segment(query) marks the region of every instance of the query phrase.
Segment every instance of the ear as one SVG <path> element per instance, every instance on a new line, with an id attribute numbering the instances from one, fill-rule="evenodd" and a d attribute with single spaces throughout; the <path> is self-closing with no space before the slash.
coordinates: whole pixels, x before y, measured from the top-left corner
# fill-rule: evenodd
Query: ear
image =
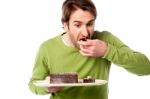
<path id="1" fill-rule="evenodd" d="M 64 21 L 63 25 L 65 32 L 68 32 L 68 24 L 65 22 Z"/>

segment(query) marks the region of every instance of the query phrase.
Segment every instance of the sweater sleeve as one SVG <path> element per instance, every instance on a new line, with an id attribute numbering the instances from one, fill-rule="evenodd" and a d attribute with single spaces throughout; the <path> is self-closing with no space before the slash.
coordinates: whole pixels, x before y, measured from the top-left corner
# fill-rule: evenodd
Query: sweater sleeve
<path id="1" fill-rule="evenodd" d="M 32 73 L 32 76 L 28 84 L 31 91 L 36 94 L 48 94 L 48 92 L 47 88 L 43 87 L 36 86 L 32 83 L 37 80 L 41 80 L 45 79 L 45 78 L 49 73 L 48 69 L 46 56 L 46 52 L 43 45 L 42 44 L 37 54 L 34 66 Z"/>
<path id="2" fill-rule="evenodd" d="M 124 68 L 130 72 L 138 75 L 146 75 L 150 74 L 150 62 L 148 58 L 143 54 L 139 52 L 135 51 L 131 49 L 122 42 L 116 37 L 111 34 L 112 33 L 107 32 L 108 36 L 107 35 L 108 39 L 107 37 L 108 40 L 107 45 L 108 43 L 108 48 L 103 58 L 104 58 L 110 61 L 115 64 Z"/>

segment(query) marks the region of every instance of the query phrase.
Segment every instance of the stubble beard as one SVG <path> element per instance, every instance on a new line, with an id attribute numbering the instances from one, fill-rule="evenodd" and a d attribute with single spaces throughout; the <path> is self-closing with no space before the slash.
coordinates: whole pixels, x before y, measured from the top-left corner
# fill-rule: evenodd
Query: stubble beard
<path id="1" fill-rule="evenodd" d="M 73 46 L 74 47 L 79 49 L 79 45 L 77 44 L 77 40 L 75 40 L 75 39 L 71 33 L 67 33 L 70 35 L 68 35 Z"/>

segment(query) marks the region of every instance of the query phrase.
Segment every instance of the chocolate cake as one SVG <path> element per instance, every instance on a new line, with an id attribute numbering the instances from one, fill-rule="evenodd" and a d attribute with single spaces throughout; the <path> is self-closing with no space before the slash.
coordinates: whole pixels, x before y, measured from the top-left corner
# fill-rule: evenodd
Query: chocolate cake
<path id="1" fill-rule="evenodd" d="M 56 73 L 50 74 L 50 83 L 78 83 L 78 76 L 76 72 L 67 72 L 65 73 Z"/>
<path id="2" fill-rule="evenodd" d="M 90 83 L 95 82 L 95 79 L 90 76 L 87 76 L 87 77 L 83 79 L 83 83 Z"/>

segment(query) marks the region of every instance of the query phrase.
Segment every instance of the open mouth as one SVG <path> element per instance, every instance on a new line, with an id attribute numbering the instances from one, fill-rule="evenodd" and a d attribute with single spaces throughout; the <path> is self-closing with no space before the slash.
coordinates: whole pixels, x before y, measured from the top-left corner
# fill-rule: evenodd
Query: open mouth
<path id="1" fill-rule="evenodd" d="M 87 41 L 87 39 L 86 38 L 82 38 L 78 41 Z"/>
<path id="2" fill-rule="evenodd" d="M 83 38 L 82 38 L 78 41 L 87 41 L 88 38 L 89 40 L 89 37 L 85 37 Z"/>

